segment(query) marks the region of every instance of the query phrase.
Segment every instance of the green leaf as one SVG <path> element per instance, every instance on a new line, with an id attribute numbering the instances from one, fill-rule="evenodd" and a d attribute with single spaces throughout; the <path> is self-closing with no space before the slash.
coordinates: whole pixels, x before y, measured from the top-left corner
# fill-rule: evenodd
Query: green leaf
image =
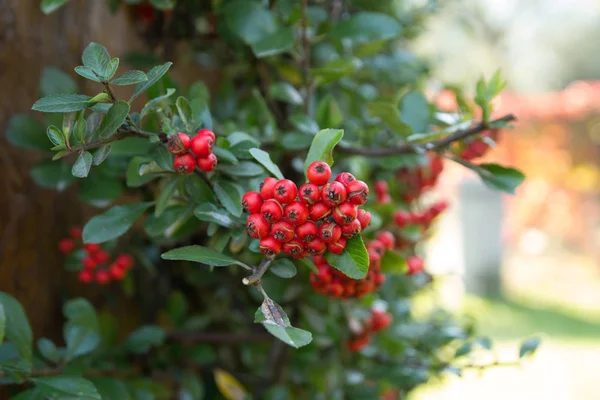
<path id="1" fill-rule="evenodd" d="M 112 80 L 110 83 L 116 85 L 124 85 L 122 86 L 136 84 L 142 82 L 148 81 L 148 76 L 144 72 L 137 70 L 131 70 L 126 72 L 120 76 Z"/>
<path id="2" fill-rule="evenodd" d="M 177 177 L 169 180 L 163 185 L 158 196 L 156 200 L 156 205 L 154 214 L 156 217 L 160 216 L 167 207 L 172 197 L 176 191 L 181 180 Z"/>
<path id="3" fill-rule="evenodd" d="M 144 119 L 149 113 L 161 111 L 164 112 L 168 110 L 170 112 L 169 107 L 170 109 L 170 101 L 171 100 L 167 101 L 169 97 L 171 97 L 177 91 L 173 88 L 167 88 L 166 93 L 163 95 L 154 98 L 144 105 L 140 114 L 140 119 Z"/>
<path id="4" fill-rule="evenodd" d="M 264 173 L 263 168 L 259 165 L 253 162 L 243 161 L 238 164 L 234 165 L 218 165 L 218 170 L 232 176 L 237 177 L 252 177 L 260 175 Z"/>
<path id="5" fill-rule="evenodd" d="M 339 106 L 335 100 L 332 95 L 329 94 L 322 98 L 317 107 L 316 118 L 318 125 L 324 127 L 335 128 L 339 126 L 343 121 L 344 117 L 341 110 Z"/>
<path id="6" fill-rule="evenodd" d="M 229 162 L 233 164 L 238 164 L 239 162 L 236 156 L 231 152 L 220 147 L 215 146 L 213 149 L 213 153 L 218 157 L 219 162 L 225 161 Z"/>
<path id="7" fill-rule="evenodd" d="M 6 315 L 2 304 L 0 301 L 0 342 L 1 344 L 4 338 L 6 325 Z"/>
<path id="8" fill-rule="evenodd" d="M 0 291 L 0 303 L 3 308 L 6 323 L 5 332 L 6 339 L 12 342 L 15 346 L 20 356 L 26 360 L 31 362 L 32 358 L 32 351 L 33 341 L 31 328 L 25 312 L 18 300 L 6 293 Z"/>
<path id="9" fill-rule="evenodd" d="M 314 263 L 313 263 L 311 259 L 307 258 L 303 259 L 298 259 L 293 261 L 303 267 L 307 268 L 316 273 L 318 273 L 318 270 Z"/>
<path id="10" fill-rule="evenodd" d="M 109 155 L 111 151 L 111 146 L 112 145 L 108 144 L 98 148 L 94 153 L 93 156 L 93 165 L 97 166 L 101 164 Z"/>
<path id="11" fill-rule="evenodd" d="M 119 58 L 113 58 L 110 62 L 107 67 L 105 76 L 106 80 L 108 80 L 112 79 L 118 68 L 119 64 Z"/>
<path id="12" fill-rule="evenodd" d="M 109 53 L 105 47 L 97 43 L 91 42 L 84 51 L 82 55 L 82 59 L 83 65 L 90 68 L 94 72 L 99 75 L 101 80 L 105 80 L 106 78 L 108 66 L 111 61 Z"/>
<path id="13" fill-rule="evenodd" d="M 261 164 L 277 178 L 281 180 L 285 178 L 281 172 L 281 171 L 277 165 L 273 163 L 270 157 L 269 153 L 257 148 L 253 148 L 249 150 L 250 154 Z"/>
<path id="14" fill-rule="evenodd" d="M 74 68 L 74 69 L 77 74 L 87 79 L 97 82 L 101 82 L 102 80 L 96 75 L 92 69 L 93 68 L 82 66 L 78 66 Z"/>
<path id="15" fill-rule="evenodd" d="M 151 202 L 143 202 L 135 204 L 114 206 L 109 210 L 90 219 L 83 229 L 83 239 L 84 243 L 102 243 L 117 238 L 126 232 L 132 225 L 152 204 Z"/>
<path id="16" fill-rule="evenodd" d="M 35 388 L 31 388 L 20 392 L 16 395 L 10 398 L 10 400 L 45 400 L 44 396 L 41 394 L 39 390 Z"/>
<path id="17" fill-rule="evenodd" d="M 179 115 L 186 128 L 188 131 L 192 129 L 193 117 L 193 113 L 192 108 L 189 101 L 185 97 L 181 96 L 176 99 L 176 106 Z"/>
<path id="18" fill-rule="evenodd" d="M 229 212 L 235 216 L 240 217 L 242 213 L 242 209 L 241 200 L 243 190 L 236 184 L 226 181 L 216 181 L 213 186 L 213 190 L 216 196 L 219 201 Z"/>
<path id="19" fill-rule="evenodd" d="M 40 353 L 45 359 L 50 361 L 54 363 L 58 363 L 60 361 L 61 357 L 60 353 L 58 349 L 54 343 L 50 340 L 46 338 L 40 338 L 37 343 L 37 346 Z"/>
<path id="20" fill-rule="evenodd" d="M 75 163 L 72 168 L 72 175 L 79 178 L 84 178 L 88 176 L 92 164 L 93 158 L 92 153 L 85 151 L 79 155 Z"/>
<path id="21" fill-rule="evenodd" d="M 31 378 L 31 379 L 44 397 L 48 398 L 66 400 L 102 400 L 99 393 L 91 382 L 81 377 L 75 376 L 54 376 L 52 377 L 47 377 Z"/>
<path id="22" fill-rule="evenodd" d="M 130 103 L 144 91 L 151 87 L 161 79 L 164 74 L 168 71 L 172 64 L 172 62 L 168 62 L 164 64 L 153 68 L 147 73 L 148 80 L 140 83 L 137 85 L 129 101 Z"/>
<path id="23" fill-rule="evenodd" d="M 56 162 L 45 160 L 34 166 L 30 171 L 33 180 L 39 185 L 43 187 L 62 191 L 68 187 L 73 182 L 74 178 L 71 172 L 71 165 L 63 160 Z"/>
<path id="24" fill-rule="evenodd" d="M 184 375 L 181 384 L 180 399 L 196 399 L 200 400 L 205 398 L 205 391 L 203 383 L 201 379 L 196 375 L 192 373 L 184 373 Z"/>
<path id="25" fill-rule="evenodd" d="M 293 114 L 289 119 L 293 126 L 299 131 L 308 135 L 314 135 L 318 132 L 319 128 L 318 124 L 308 116 L 303 114 Z"/>
<path id="26" fill-rule="evenodd" d="M 268 297 L 265 297 L 261 305 L 255 314 L 255 323 L 261 323 L 274 324 L 283 327 L 290 327 L 291 325 L 289 318 L 281 306 Z"/>
<path id="27" fill-rule="evenodd" d="M 457 349 L 455 353 L 455 358 L 458 358 L 467 355 L 472 352 L 473 347 L 472 343 L 468 342 L 466 342 Z"/>
<path id="28" fill-rule="evenodd" d="M 70 138 L 75 121 L 75 118 L 77 113 L 76 112 L 73 112 L 69 113 L 63 113 L 62 131 L 67 142 L 69 138 Z"/>
<path id="29" fill-rule="evenodd" d="M 95 378 L 90 378 L 90 380 L 96 388 L 100 395 L 103 400 L 131 400 L 132 398 L 130 395 L 126 385 L 121 381 L 113 378 L 103 377 L 93 377 Z"/>
<path id="30" fill-rule="evenodd" d="M 312 142 L 313 136 L 304 134 L 296 133 L 288 133 L 283 135 L 280 139 L 280 143 L 283 148 L 290 150 L 301 150 L 309 148 Z"/>
<path id="31" fill-rule="evenodd" d="M 519 351 L 519 358 L 522 358 L 529 355 L 533 355 L 536 351 L 541 343 L 541 338 L 539 337 L 532 337 L 527 339 L 522 342 Z"/>
<path id="32" fill-rule="evenodd" d="M 251 47 L 256 57 L 260 58 L 274 55 L 286 52 L 292 49 L 294 42 L 294 37 L 292 27 L 282 27 L 276 31 L 253 43 Z"/>
<path id="33" fill-rule="evenodd" d="M 328 252 L 326 255 L 326 259 L 328 263 L 348 276 L 353 279 L 361 279 L 365 277 L 369 268 L 369 259 L 367 251 L 360 235 L 357 235 L 347 241 L 345 251 L 338 255 Z"/>
<path id="34" fill-rule="evenodd" d="M 392 17 L 382 13 L 370 12 L 359 12 L 347 19 L 342 21 L 333 27 L 329 33 L 329 38 L 338 40 L 345 39 L 350 40 L 352 44 L 358 44 L 382 40 L 388 40 L 398 37 L 402 32 L 402 26 Z"/>
<path id="35" fill-rule="evenodd" d="M 312 340 L 312 335 L 310 332 L 300 329 L 291 326 L 289 319 L 281 307 L 269 298 L 266 298 L 255 314 L 255 323 L 262 323 L 269 333 L 288 345 L 298 348 L 309 344 Z"/>
<path id="36" fill-rule="evenodd" d="M 411 127 L 412 132 L 427 132 L 432 114 L 430 106 L 423 93 L 416 91 L 411 91 L 403 97 L 400 103 L 401 117 L 402 121 Z"/>
<path id="37" fill-rule="evenodd" d="M 303 99 L 301 95 L 296 88 L 289 83 L 285 82 L 277 82 L 269 87 L 269 96 L 277 100 L 283 101 L 291 104 L 298 105 L 303 105 Z"/>
<path id="38" fill-rule="evenodd" d="M 304 163 L 304 171 L 307 171 L 308 167 L 312 162 L 320 160 L 325 162 L 331 166 L 334 162 L 333 157 L 333 149 L 342 139 L 344 131 L 339 129 L 323 129 L 317 133 L 313 140 Z"/>
<path id="39" fill-rule="evenodd" d="M 323 84 L 333 82 L 345 77 L 352 75 L 355 71 L 361 67 L 362 63 L 358 58 L 345 58 L 335 59 L 318 68 L 312 69 L 311 72 L 316 78 L 317 84 Z"/>
<path id="40" fill-rule="evenodd" d="M 48 151 L 51 146 L 43 127 L 33 118 L 27 115 L 21 114 L 13 116 L 9 119 L 5 134 L 6 139 L 14 146 L 19 148 Z"/>
<path id="41" fill-rule="evenodd" d="M 50 125 L 47 130 L 47 136 L 51 143 L 56 146 L 65 146 L 65 138 L 63 132 L 58 128 L 52 125 Z"/>
<path id="42" fill-rule="evenodd" d="M 166 340 L 167 336 L 163 328 L 153 325 L 147 325 L 139 328 L 130 334 L 124 343 L 125 349 L 129 352 L 139 354 L 146 353 L 153 347 L 159 346 Z"/>
<path id="43" fill-rule="evenodd" d="M 269 271 L 282 278 L 292 278 L 297 274 L 297 270 L 293 262 L 289 259 L 285 258 L 282 258 L 277 260 L 270 266 Z"/>
<path id="44" fill-rule="evenodd" d="M 251 45 L 260 41 L 276 31 L 278 27 L 275 15 L 257 2 L 244 0 L 236 0 L 228 3 L 224 10 L 225 21 L 228 28 L 247 44 Z"/>
<path id="45" fill-rule="evenodd" d="M 195 209 L 194 214 L 199 220 L 203 221 L 216 223 L 222 226 L 227 228 L 231 228 L 235 223 L 231 218 L 229 213 L 225 209 L 221 209 L 212 203 L 207 203 L 202 204 Z"/>
<path id="46" fill-rule="evenodd" d="M 148 159 L 144 157 L 133 157 L 130 161 L 127 168 L 126 173 L 126 183 L 127 187 L 137 187 L 141 186 L 150 181 L 158 177 L 158 174 L 151 174 L 141 175 L 140 170 L 142 166 L 149 163 Z"/>
<path id="47" fill-rule="evenodd" d="M 77 93 L 78 89 L 77 83 L 67 74 L 58 68 L 54 67 L 46 67 L 42 72 L 40 80 L 40 92 L 41 96 L 46 96 L 58 94 L 70 94 Z"/>
<path id="48" fill-rule="evenodd" d="M 97 348 L 101 340 L 98 321 L 96 312 L 92 305 L 86 300 L 82 298 L 78 298 L 68 301 L 63 308 L 63 312 L 68 321 L 63 328 L 65 341 L 67 346 L 65 357 L 65 361 L 69 361 L 79 356 L 90 353 Z"/>
<path id="49" fill-rule="evenodd" d="M 104 139 L 109 137 L 115 133 L 121 126 L 125 122 L 130 111 L 130 106 L 128 102 L 121 100 L 119 100 L 111 107 L 94 134 L 98 137 Z"/>
<path id="50" fill-rule="evenodd" d="M 402 121 L 400 117 L 400 114 L 395 104 L 381 101 L 370 103 L 366 106 L 368 115 L 372 117 L 377 117 L 394 132 L 404 137 L 409 136 L 412 132 L 411 127 Z"/>
<path id="51" fill-rule="evenodd" d="M 177 248 L 169 251 L 162 254 L 161 257 L 167 260 L 181 260 L 202 263 L 211 266 L 221 267 L 235 264 L 246 267 L 246 265 L 238 261 L 233 258 L 206 247 L 195 245 Z"/>
<path id="52" fill-rule="evenodd" d="M 195 174 L 187 175 L 185 184 L 186 188 L 186 192 L 190 195 L 191 199 L 198 203 L 215 203 L 216 199 L 211 189 L 207 183 L 201 178 Z"/>
<path id="53" fill-rule="evenodd" d="M 408 266 L 405 259 L 401 256 L 392 250 L 387 250 L 381 260 L 381 271 L 385 273 L 400 274 L 405 274 L 408 270 Z"/>
<path id="54" fill-rule="evenodd" d="M 32 110 L 43 112 L 67 112 L 78 111 L 87 108 L 92 104 L 88 101 L 92 98 L 90 96 L 75 94 L 57 94 L 44 97 L 34 103 Z"/>
<path id="55" fill-rule="evenodd" d="M 524 181 L 525 177 L 520 171 L 512 168 L 508 168 L 495 164 L 480 164 L 476 170 L 483 181 L 489 188 L 506 192 L 514 195 L 516 188 Z"/>
<path id="56" fill-rule="evenodd" d="M 41 3 L 40 7 L 42 12 L 47 15 L 55 11 L 64 5 L 69 1 L 67 0 L 42 0 Z"/>

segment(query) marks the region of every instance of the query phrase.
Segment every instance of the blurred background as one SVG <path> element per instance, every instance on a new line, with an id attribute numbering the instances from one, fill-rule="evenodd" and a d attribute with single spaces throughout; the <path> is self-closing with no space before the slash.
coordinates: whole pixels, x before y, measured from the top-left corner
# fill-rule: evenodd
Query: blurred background
<path id="1" fill-rule="evenodd" d="M 460 166 L 448 165 L 437 192 L 439 196 L 452 199 L 453 207 L 440 223 L 437 235 L 429 243 L 427 260 L 431 271 L 444 275 L 436 293 L 450 308 L 476 318 L 480 330 L 497 342 L 500 359 L 514 359 L 520 338 L 539 333 L 545 340 L 535 357 L 520 367 L 501 367 L 433 384 L 415 394 L 414 399 L 530 399 L 547 398 L 567 400 L 600 398 L 594 366 L 600 355 L 600 44 L 596 39 L 599 29 L 600 3 L 589 0 L 518 1 L 514 0 L 456 0 L 442 3 L 440 13 L 429 21 L 428 30 L 415 45 L 414 50 L 432 61 L 438 76 L 444 81 L 465 87 L 477 76 L 491 76 L 498 67 L 510 84 L 497 103 L 498 115 L 511 112 L 519 118 L 514 130 L 504 130 L 498 148 L 487 158 L 520 168 L 528 178 L 513 197 L 486 190 L 477 179 Z M 453 98 L 441 95 L 436 98 L 437 103 L 452 108 Z"/>

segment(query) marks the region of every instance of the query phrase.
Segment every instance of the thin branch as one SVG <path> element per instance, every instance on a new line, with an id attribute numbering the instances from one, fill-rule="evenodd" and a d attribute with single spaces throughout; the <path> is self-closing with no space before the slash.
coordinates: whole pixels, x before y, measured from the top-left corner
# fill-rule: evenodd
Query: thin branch
<path id="1" fill-rule="evenodd" d="M 517 119 L 513 114 L 509 114 L 486 123 L 481 123 L 468 129 L 455 132 L 441 139 L 425 143 L 407 143 L 393 147 L 371 148 L 359 148 L 340 144 L 335 149 L 346 154 L 351 154 L 367 156 L 385 156 L 406 154 L 419 153 L 429 150 L 441 150 L 452 143 L 480 133 L 490 128 L 491 125 L 504 122 L 510 122 Z"/>
<path id="2" fill-rule="evenodd" d="M 260 280 L 271 264 L 273 260 L 265 257 L 261 263 L 256 269 L 253 274 L 243 279 L 243 284 L 247 286 L 259 284 Z"/>
<path id="3" fill-rule="evenodd" d="M 302 0 L 301 8 L 302 34 L 302 64 L 301 66 L 305 88 L 304 110 L 306 115 L 309 115 L 311 106 L 312 84 L 310 77 L 310 64 L 311 60 L 310 49 L 310 44 L 308 36 L 308 19 L 307 14 L 308 0 Z"/>

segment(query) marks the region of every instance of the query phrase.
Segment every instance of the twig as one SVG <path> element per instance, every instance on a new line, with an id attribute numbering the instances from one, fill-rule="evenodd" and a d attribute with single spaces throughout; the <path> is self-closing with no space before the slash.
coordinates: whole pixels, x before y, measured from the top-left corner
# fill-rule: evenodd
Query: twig
<path id="1" fill-rule="evenodd" d="M 308 0 L 302 0 L 301 8 L 302 20 L 302 46 L 303 50 L 302 59 L 302 70 L 305 89 L 304 110 L 306 115 L 310 114 L 312 90 L 312 84 L 310 78 L 310 44 L 308 36 L 308 19 L 307 14 Z"/>
<path id="2" fill-rule="evenodd" d="M 255 270 L 253 274 L 247 277 L 242 280 L 243 284 L 247 286 L 259 284 L 260 280 L 271 264 L 273 259 L 265 257 L 259 266 Z"/>
<path id="3" fill-rule="evenodd" d="M 514 121 L 516 118 L 513 114 L 509 114 L 491 121 L 487 124 L 481 123 L 468 129 L 455 132 L 441 139 L 425 143 L 407 143 L 393 147 L 371 148 L 358 148 L 340 144 L 335 149 L 346 154 L 351 154 L 367 156 L 385 156 L 407 154 L 418 153 L 429 150 L 439 150 L 447 146 L 452 143 L 480 133 L 485 130 L 490 128 L 490 126 L 497 123 Z"/>

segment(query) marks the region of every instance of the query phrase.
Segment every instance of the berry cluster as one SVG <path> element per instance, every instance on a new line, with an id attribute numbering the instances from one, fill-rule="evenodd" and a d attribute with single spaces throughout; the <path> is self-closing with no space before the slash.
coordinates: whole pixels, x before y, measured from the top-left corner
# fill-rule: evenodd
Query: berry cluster
<path id="1" fill-rule="evenodd" d="M 447 201 L 442 200 L 433 204 L 426 209 L 418 211 L 411 211 L 399 210 L 394 213 L 394 220 L 397 226 L 401 228 L 411 225 L 421 225 L 426 230 L 438 216 L 447 209 L 449 205 Z"/>
<path id="2" fill-rule="evenodd" d="M 370 342 L 373 333 L 376 333 L 386 328 L 391 325 L 393 318 L 391 314 L 387 312 L 378 310 L 373 310 L 369 319 L 364 324 L 360 333 L 351 337 L 347 344 L 348 351 L 358 352 L 367 346 Z"/>
<path id="3" fill-rule="evenodd" d="M 369 269 L 366 276 L 362 279 L 358 280 L 352 279 L 333 267 L 321 256 L 314 256 L 313 261 L 319 272 L 310 274 L 310 282 L 315 292 L 322 295 L 340 298 L 359 298 L 369 293 L 375 292 L 385 281 L 385 276 L 381 271 L 381 260 L 386 250 L 395 248 L 395 240 L 392 233 L 386 231 L 380 233 L 374 241 L 368 242 L 367 247 L 369 258 Z"/>
<path id="4" fill-rule="evenodd" d="M 80 261 L 83 267 L 80 271 L 78 277 L 79 281 L 83 283 L 90 283 L 95 282 L 99 284 L 107 284 L 113 280 L 122 280 L 126 275 L 127 271 L 131 269 L 134 264 L 134 258 L 130 255 L 125 253 L 119 254 L 111 263 L 111 255 L 98 244 L 91 244 L 89 243 L 82 246 L 86 256 Z M 77 248 L 81 238 L 82 232 L 80 228 L 72 228 L 69 230 L 70 238 L 64 238 L 59 242 L 58 247 L 61 252 L 66 255 L 71 253 Z"/>
<path id="5" fill-rule="evenodd" d="M 298 189 L 295 183 L 288 179 L 278 180 L 268 177 L 262 182 L 259 192 L 247 192 L 242 199 L 242 205 L 245 211 L 252 214 L 248 217 L 246 227 L 250 236 L 260 240 L 260 251 L 269 257 L 282 252 L 298 259 L 313 256 L 323 255 L 327 250 L 338 255 L 345 249 L 347 239 L 358 234 L 370 224 L 371 214 L 357 207 L 367 201 L 369 189 L 367 185 L 347 172 L 340 173 L 333 182 L 329 182 L 331 170 L 327 162 L 315 161 L 308 167 L 307 176 L 309 181 Z"/>
<path id="6" fill-rule="evenodd" d="M 490 149 L 490 145 L 482 138 L 477 138 L 466 143 L 459 156 L 461 158 L 468 161 L 481 157 Z M 494 130 L 489 130 L 480 135 L 485 138 L 489 138 L 495 141 L 497 140 L 499 134 L 497 129 L 492 129 Z"/>
<path id="7" fill-rule="evenodd" d="M 434 186 L 443 170 L 444 166 L 442 157 L 436 153 L 430 153 L 428 156 L 429 160 L 427 165 L 417 168 L 403 168 L 398 171 L 397 177 L 401 186 L 401 191 L 403 199 L 408 203 L 410 203 L 417 199 L 425 190 Z"/>
<path id="8" fill-rule="evenodd" d="M 196 166 L 205 172 L 210 172 L 214 170 L 217 164 L 218 160 L 215 154 L 213 154 L 213 149 L 215 141 L 215 134 L 211 131 L 207 129 L 200 129 L 194 137 L 190 138 L 187 134 L 180 132 L 176 135 L 171 136 L 168 141 L 167 146 L 169 152 L 175 155 L 173 166 L 176 171 L 180 173 L 191 173 L 195 170 Z"/>

